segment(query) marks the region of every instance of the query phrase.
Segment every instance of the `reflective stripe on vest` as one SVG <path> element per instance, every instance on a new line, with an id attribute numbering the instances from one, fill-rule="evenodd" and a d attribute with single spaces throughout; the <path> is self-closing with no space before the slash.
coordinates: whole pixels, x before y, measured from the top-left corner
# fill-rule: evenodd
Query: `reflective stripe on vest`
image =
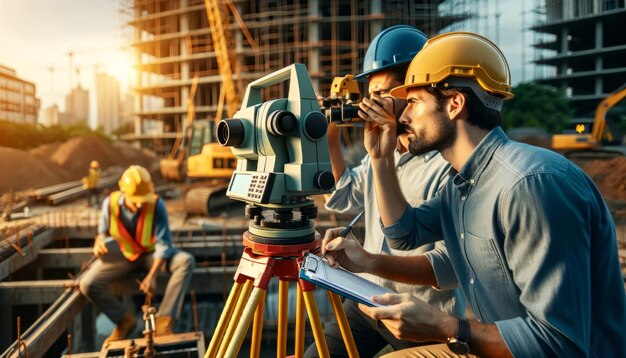
<path id="1" fill-rule="evenodd" d="M 132 262 L 136 260 L 141 254 L 151 252 L 154 250 L 155 241 L 153 233 L 153 228 L 154 214 L 157 197 L 155 194 L 153 201 L 145 203 L 141 207 L 135 233 L 135 235 L 131 236 L 121 220 L 121 211 L 119 201 L 121 194 L 120 190 L 110 194 L 109 213 L 110 220 L 109 227 L 109 233 L 118 243 L 122 252 L 126 259 Z"/>

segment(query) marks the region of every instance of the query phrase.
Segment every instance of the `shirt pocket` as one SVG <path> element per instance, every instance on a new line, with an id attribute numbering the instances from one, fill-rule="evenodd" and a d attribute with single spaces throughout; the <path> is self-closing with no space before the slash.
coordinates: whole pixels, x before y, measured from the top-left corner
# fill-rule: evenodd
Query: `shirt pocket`
<path id="1" fill-rule="evenodd" d="M 476 276 L 477 284 L 489 289 L 495 289 L 504 287 L 508 285 L 508 279 L 504 264 L 499 252 L 497 249 L 496 244 L 492 239 L 480 237 L 466 231 L 465 250 L 467 259 Z"/>

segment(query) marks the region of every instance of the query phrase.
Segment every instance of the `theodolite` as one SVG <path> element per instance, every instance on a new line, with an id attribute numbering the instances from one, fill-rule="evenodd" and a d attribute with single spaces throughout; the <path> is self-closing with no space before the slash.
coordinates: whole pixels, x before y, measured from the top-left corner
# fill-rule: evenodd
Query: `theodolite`
<path id="1" fill-rule="evenodd" d="M 320 234 L 315 231 L 313 219 L 318 215 L 311 196 L 329 193 L 335 187 L 331 168 L 327 137 L 328 120 L 321 111 L 305 66 L 301 64 L 294 64 L 264 77 L 249 84 L 240 110 L 230 119 L 223 120 L 218 124 L 216 137 L 221 145 L 230 147 L 238 161 L 227 191 L 229 198 L 246 203 L 246 216 L 249 220 L 249 230 L 243 234 L 244 251 L 234 278 L 235 282 L 209 345 L 205 357 L 236 357 L 250 325 L 254 317 L 250 357 L 259 357 L 262 330 L 265 292 L 272 277 L 279 278 L 279 311 L 277 356 L 286 356 L 287 320 L 287 296 L 289 282 L 297 282 L 296 325 L 296 356 L 301 357 L 304 350 L 304 313 L 306 308 L 320 357 L 328 357 L 328 350 L 313 293 L 316 286 L 298 278 L 299 270 L 304 255 L 309 252 L 318 252 L 321 244 Z M 350 356 L 358 356 L 339 297 L 328 292 Z M 267 87 L 289 81 L 289 97 L 262 101 L 262 90 Z"/>
<path id="2" fill-rule="evenodd" d="M 358 114 L 360 100 L 361 96 L 359 86 L 353 75 L 349 74 L 342 77 L 335 77 L 331 85 L 330 96 L 321 100 L 321 110 L 325 115 L 329 123 L 333 122 L 339 125 L 353 125 L 361 120 Z"/>

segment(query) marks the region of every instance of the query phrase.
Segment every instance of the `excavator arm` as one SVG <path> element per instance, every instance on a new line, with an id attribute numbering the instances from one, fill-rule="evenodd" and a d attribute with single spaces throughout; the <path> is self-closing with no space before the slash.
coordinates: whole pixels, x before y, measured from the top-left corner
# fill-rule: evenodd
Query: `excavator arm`
<path id="1" fill-rule="evenodd" d="M 608 111 L 623 100 L 626 96 L 626 84 L 624 84 L 600 102 L 595 111 L 594 122 L 592 133 L 592 137 L 597 143 L 601 143 L 605 137 L 609 142 L 613 141 L 613 133 L 605 130 L 607 126 L 606 119 L 606 115 Z"/>

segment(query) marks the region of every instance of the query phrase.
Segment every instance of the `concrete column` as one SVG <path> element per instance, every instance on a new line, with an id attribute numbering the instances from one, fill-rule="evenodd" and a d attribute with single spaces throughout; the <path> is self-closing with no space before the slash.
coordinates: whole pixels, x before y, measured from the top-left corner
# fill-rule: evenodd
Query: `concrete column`
<path id="1" fill-rule="evenodd" d="M 601 49 L 603 46 L 603 24 L 601 20 L 597 20 L 595 23 L 595 49 Z"/>
<path id="2" fill-rule="evenodd" d="M 141 116 L 137 114 L 143 112 L 143 97 L 141 92 L 142 82 L 142 56 L 140 48 L 135 48 L 136 78 L 136 85 L 139 90 L 135 92 L 133 117 L 134 121 L 134 134 L 138 136 L 142 134 L 142 123 Z M 142 30 L 135 26 L 134 31 L 134 42 L 137 43 L 141 41 L 141 36 Z M 140 10 L 137 7 L 135 10 L 135 19 L 139 18 L 141 14 Z M 140 147 L 140 141 L 136 141 L 132 144 L 136 147 Z"/>
<path id="3" fill-rule="evenodd" d="M 308 41 L 310 45 L 308 65 L 308 69 L 311 75 L 311 79 L 314 90 L 319 94 L 320 59 L 319 48 L 320 50 L 319 44 L 320 38 L 319 29 L 320 17 L 319 4 L 318 0 L 312 0 L 308 2 L 309 30 L 308 37 Z"/>
<path id="4" fill-rule="evenodd" d="M 560 48 L 560 54 L 566 54 L 569 50 L 569 28 L 564 26 L 561 32 L 560 43 L 561 41 Z"/>
<path id="5" fill-rule="evenodd" d="M 0 305 L 0 322 L 2 322 L 4 328 L 3 330 L 3 334 L 0 334 L 0 352 L 4 352 L 9 346 L 13 342 L 12 340 L 15 330 L 15 324 L 12 315 L 12 307 L 8 305 Z"/>
<path id="6" fill-rule="evenodd" d="M 181 81 L 186 81 L 190 80 L 190 65 L 188 57 L 190 54 L 187 45 L 187 39 L 186 37 L 189 32 L 189 14 L 183 11 L 180 15 L 179 20 L 179 28 L 182 35 L 179 40 L 179 49 L 181 61 L 180 62 L 180 77 Z M 184 85 L 180 88 L 180 106 L 187 109 L 187 102 L 190 92 L 190 86 Z M 182 128 L 182 133 L 186 133 L 187 113 L 186 110 L 181 116 L 180 128 Z M 180 0 L 180 8 L 184 10 L 188 7 L 188 0 Z M 176 128 L 172 128 L 173 131 Z"/>
<path id="7" fill-rule="evenodd" d="M 566 54 L 569 50 L 569 29 L 566 27 L 564 27 L 561 32 L 560 39 L 560 50 L 559 54 L 562 55 Z M 560 65 L 557 70 L 557 75 L 562 76 L 567 75 L 568 69 L 568 61 L 563 61 Z M 564 81 L 561 86 L 561 90 L 565 91 L 565 87 L 567 86 Z"/>
<path id="8" fill-rule="evenodd" d="M 382 16 L 380 16 L 376 18 L 378 19 L 372 21 L 371 24 L 371 29 L 370 33 L 373 37 L 369 39 L 371 41 L 374 37 L 382 31 Z M 370 11 L 371 15 L 382 15 L 382 6 L 380 0 L 372 0 L 371 3 L 370 7 Z"/>
<path id="9" fill-rule="evenodd" d="M 96 330 L 95 329 L 95 317 L 96 319 L 95 309 L 93 304 L 86 304 L 81 313 L 77 317 L 75 321 L 75 327 L 80 326 L 81 327 L 80 331 L 74 331 L 76 332 L 80 332 L 80 337 L 77 333 L 73 338 L 74 340 L 74 352 L 77 352 L 79 348 L 81 352 L 90 352 L 96 350 L 95 343 Z"/>
<path id="10" fill-rule="evenodd" d="M 603 46 L 603 25 L 601 20 L 597 20 L 595 24 L 595 49 L 601 49 Z M 603 78 L 600 76 L 595 76 L 595 84 L 594 93 L 597 97 L 603 95 Z M 595 71 L 599 73 L 603 70 L 603 59 L 601 55 L 597 53 L 595 60 Z"/>

